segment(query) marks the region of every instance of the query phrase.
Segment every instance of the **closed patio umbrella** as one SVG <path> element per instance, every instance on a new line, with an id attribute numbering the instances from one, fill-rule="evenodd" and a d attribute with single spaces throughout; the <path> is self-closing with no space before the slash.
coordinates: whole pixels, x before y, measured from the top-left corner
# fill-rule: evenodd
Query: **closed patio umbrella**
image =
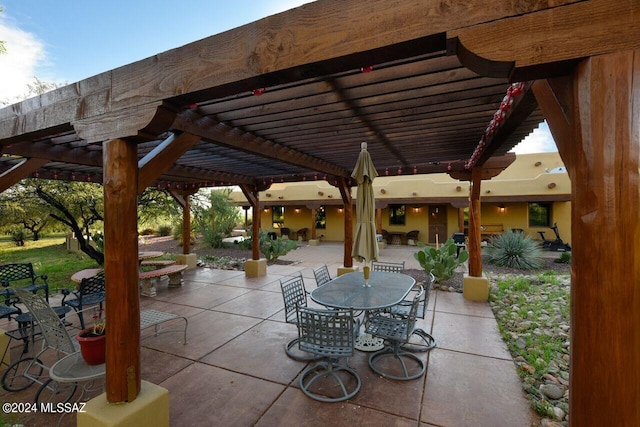
<path id="1" fill-rule="evenodd" d="M 377 261 L 379 256 L 379 251 L 376 237 L 375 218 L 375 199 L 372 184 L 373 179 L 378 176 L 378 174 L 367 150 L 367 143 L 361 143 L 361 150 L 356 164 L 351 176 L 357 181 L 358 185 L 357 189 L 356 210 L 356 214 L 357 220 L 352 252 L 352 256 L 360 262 L 364 262 L 365 286 L 368 286 L 368 280 L 370 268 L 368 264 L 372 261 Z"/>

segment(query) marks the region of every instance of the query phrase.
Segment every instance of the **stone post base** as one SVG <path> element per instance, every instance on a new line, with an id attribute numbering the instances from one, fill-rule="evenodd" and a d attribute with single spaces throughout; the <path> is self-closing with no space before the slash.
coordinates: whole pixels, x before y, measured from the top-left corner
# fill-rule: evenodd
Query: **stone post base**
<path id="1" fill-rule="evenodd" d="M 267 264 L 266 259 L 261 259 L 257 260 L 245 260 L 245 277 L 257 277 L 266 276 Z"/>
<path id="2" fill-rule="evenodd" d="M 343 266 L 338 268 L 337 273 L 338 276 L 349 273 L 357 271 L 359 271 L 359 267 L 358 266 L 346 267 Z"/>
<path id="3" fill-rule="evenodd" d="M 308 241 L 308 245 L 311 246 L 318 246 L 320 244 L 320 240 L 316 239 L 311 239 Z"/>
<path id="4" fill-rule="evenodd" d="M 140 395 L 131 403 L 110 404 L 107 400 L 105 392 L 87 402 L 82 412 L 77 413 L 77 427 L 123 427 L 127 426 L 152 427 L 169 427 L 169 394 L 167 389 L 142 380 Z"/>
<path id="5" fill-rule="evenodd" d="M 477 277 L 469 276 L 465 275 L 463 279 L 463 295 L 465 299 L 475 301 L 488 301 L 489 291 L 489 280 L 485 277 Z"/>
<path id="6" fill-rule="evenodd" d="M 176 263 L 182 265 L 187 265 L 187 269 L 191 269 L 196 267 L 197 263 L 197 254 L 193 253 L 189 253 L 191 254 L 181 254 L 177 255 L 176 259 Z"/>

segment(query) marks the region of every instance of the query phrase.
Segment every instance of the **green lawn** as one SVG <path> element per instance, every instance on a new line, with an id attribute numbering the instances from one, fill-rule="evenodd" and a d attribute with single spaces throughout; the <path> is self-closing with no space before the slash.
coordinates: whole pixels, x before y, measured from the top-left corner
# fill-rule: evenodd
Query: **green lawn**
<path id="1" fill-rule="evenodd" d="M 69 287 L 73 284 L 70 279 L 72 274 L 82 269 L 99 267 L 97 263 L 83 253 L 67 251 L 64 236 L 56 235 L 48 237 L 44 237 L 38 241 L 25 241 L 24 247 L 19 247 L 8 237 L 0 238 L 0 263 L 32 263 L 37 275 L 47 275 L 51 293 L 61 288 Z"/>

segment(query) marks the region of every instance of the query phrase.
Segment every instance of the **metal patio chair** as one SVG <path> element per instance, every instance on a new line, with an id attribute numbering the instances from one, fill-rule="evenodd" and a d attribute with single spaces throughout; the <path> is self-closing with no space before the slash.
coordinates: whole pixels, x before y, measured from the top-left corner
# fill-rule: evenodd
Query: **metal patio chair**
<path id="1" fill-rule="evenodd" d="M 80 320 L 81 329 L 85 329 L 85 324 L 83 316 L 83 312 L 87 306 L 98 304 L 101 309 L 105 298 L 105 280 L 104 271 L 100 271 L 94 276 L 82 279 L 77 291 L 62 289 L 64 296 L 61 303 L 62 307 L 66 305 L 74 309 Z M 75 298 L 67 299 L 72 294 Z"/>
<path id="2" fill-rule="evenodd" d="M 297 307 L 307 307 L 307 293 L 304 285 L 304 281 L 300 272 L 297 276 L 280 279 L 280 284 L 284 301 L 285 319 L 286 323 L 298 324 L 298 318 L 296 310 Z M 299 338 L 295 338 L 285 344 L 285 351 L 288 356 L 294 360 L 303 361 L 315 360 L 318 356 L 302 351 L 296 351 L 296 348 L 300 349 L 298 345 Z"/>
<path id="3" fill-rule="evenodd" d="M 324 402 L 338 402 L 352 398 L 361 389 L 361 380 L 356 371 L 347 365 L 337 365 L 338 359 L 353 356 L 355 339 L 357 335 L 352 310 L 326 310 L 303 307 L 298 307 L 297 313 L 298 319 L 298 331 L 300 348 L 323 359 L 304 370 L 300 376 L 299 385 L 303 392 L 312 399 Z"/>
<path id="4" fill-rule="evenodd" d="M 399 380 L 410 380 L 415 379 L 423 375 L 426 369 L 426 363 L 414 354 L 404 350 L 403 345 L 408 343 L 415 329 L 418 308 L 424 292 L 423 288 L 414 297 L 408 315 L 404 317 L 396 317 L 388 313 L 379 312 L 370 317 L 366 325 L 366 333 L 385 340 L 385 348 L 370 355 L 369 360 L 369 365 L 373 371 L 384 377 Z"/>
<path id="5" fill-rule="evenodd" d="M 13 289 L 17 288 L 21 288 L 33 293 L 43 290 L 45 293 L 45 298 L 48 303 L 49 299 L 48 275 L 37 275 L 34 270 L 32 263 L 11 263 L 0 265 L 0 283 L 3 287 L 7 288 L 6 292 L 8 298 L 6 302 L 13 305 L 17 303 Z"/>
<path id="6" fill-rule="evenodd" d="M 434 348 L 437 344 L 435 338 L 421 328 L 414 328 L 412 336 L 410 340 L 402 346 L 404 350 L 421 352 L 428 351 Z M 416 315 L 419 319 L 425 319 L 430 296 L 430 291 L 435 279 L 433 274 L 429 272 L 427 282 L 423 285 L 416 285 L 409 295 L 414 297 L 418 292 L 422 292 L 422 296 L 420 300 Z M 398 304 L 390 308 L 390 313 L 397 317 L 405 317 L 409 316 L 413 301 L 413 297 L 404 300 Z"/>
<path id="7" fill-rule="evenodd" d="M 371 264 L 371 271 L 379 271 L 397 273 L 403 273 L 405 269 L 405 262 L 398 263 L 394 262 L 387 262 L 373 261 Z"/>
<path id="8" fill-rule="evenodd" d="M 3 389 L 10 391 L 18 391 L 26 389 L 35 382 L 41 385 L 35 396 L 35 402 L 68 402 L 73 396 L 77 388 L 77 383 L 59 383 L 50 379 L 48 373 L 50 368 L 44 361 L 43 354 L 50 349 L 55 353 L 58 360 L 65 356 L 78 351 L 77 344 L 70 337 L 63 322 L 58 315 L 42 296 L 20 288 L 13 289 L 22 304 L 23 303 L 34 319 L 31 323 L 31 329 L 38 327 L 43 338 L 41 349 L 35 354 L 23 357 L 10 365 L 3 374 L 1 381 Z"/>
<path id="9" fill-rule="evenodd" d="M 329 282 L 331 279 L 329 271 L 327 266 L 326 264 L 324 265 L 319 267 L 313 270 L 317 286 L 319 287 Z"/>

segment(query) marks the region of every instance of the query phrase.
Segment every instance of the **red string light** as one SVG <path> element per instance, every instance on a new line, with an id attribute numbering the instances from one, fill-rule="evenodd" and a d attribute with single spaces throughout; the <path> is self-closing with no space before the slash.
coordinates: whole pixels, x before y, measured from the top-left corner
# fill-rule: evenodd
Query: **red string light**
<path id="1" fill-rule="evenodd" d="M 265 88 L 261 88 L 257 89 L 254 89 L 252 92 L 254 96 L 260 96 L 264 94 L 266 90 Z"/>

